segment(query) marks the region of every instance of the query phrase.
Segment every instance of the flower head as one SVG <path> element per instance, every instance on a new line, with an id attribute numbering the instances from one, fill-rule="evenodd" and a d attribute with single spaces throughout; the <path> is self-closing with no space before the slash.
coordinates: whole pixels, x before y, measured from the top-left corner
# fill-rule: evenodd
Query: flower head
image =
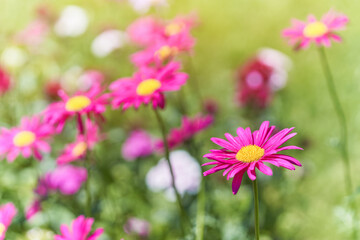
<path id="1" fill-rule="evenodd" d="M 288 38 L 291 45 L 296 45 L 296 49 L 300 49 L 308 47 L 311 42 L 315 42 L 318 46 L 322 45 L 327 47 L 331 46 L 331 39 L 337 42 L 341 42 L 341 37 L 335 32 L 344 29 L 349 20 L 347 16 L 336 12 L 332 10 L 323 16 L 321 20 L 317 20 L 315 16 L 311 15 L 308 18 L 307 22 L 296 20 L 292 20 L 292 27 L 284 30 L 282 34 L 286 38 Z"/>
<path id="2" fill-rule="evenodd" d="M 86 122 L 85 126 L 86 132 L 86 136 L 84 135 L 78 135 L 75 142 L 72 143 L 67 145 L 64 150 L 62 154 L 57 158 L 57 164 L 61 165 L 62 164 L 67 164 L 67 163 L 82 159 L 86 154 L 88 150 L 92 150 L 97 142 L 99 142 L 102 138 L 102 137 L 99 133 L 99 129 L 97 125 L 92 122 L 91 120 L 87 119 Z"/>
<path id="3" fill-rule="evenodd" d="M 14 205 L 13 203 L 8 203 L 1 206 L 0 207 L 0 240 L 4 240 L 6 232 L 12 221 L 13 217 L 17 214 L 17 210 Z"/>
<path id="4" fill-rule="evenodd" d="M 42 156 L 41 152 L 49 153 L 51 149 L 49 144 L 45 141 L 54 133 L 52 126 L 46 123 L 42 122 L 41 117 L 35 116 L 31 118 L 24 117 L 21 121 L 21 126 L 10 129 L 2 128 L 0 135 L 0 155 L 7 154 L 7 160 L 10 162 L 14 161 L 20 153 L 25 158 L 29 158 L 32 154 L 36 159 L 41 160 Z"/>
<path id="5" fill-rule="evenodd" d="M 171 62 L 163 67 L 156 69 L 143 67 L 131 78 L 123 78 L 113 82 L 110 86 L 111 93 L 113 97 L 112 105 L 116 108 L 120 106 L 125 110 L 130 107 L 138 108 L 140 105 L 152 103 L 154 108 L 158 107 L 163 108 L 165 104 L 164 92 L 179 90 L 186 82 L 188 75 L 178 71 L 180 67 L 180 64 L 176 62 Z"/>
<path id="6" fill-rule="evenodd" d="M 159 34 L 162 30 L 162 24 L 156 19 L 152 17 L 142 17 L 144 18 L 140 18 L 135 21 L 128 27 L 127 32 L 131 41 L 136 44 L 140 46 L 149 46 L 153 44 L 159 37 Z"/>
<path id="7" fill-rule="evenodd" d="M 206 129 L 213 123 L 214 119 L 212 115 L 208 115 L 202 116 L 203 115 L 198 115 L 192 118 L 185 116 L 182 119 L 182 123 L 180 127 L 181 128 L 175 128 L 171 130 L 167 138 L 167 140 L 170 150 L 179 146 L 183 143 L 191 139 L 193 136 Z M 157 144 L 157 148 L 163 149 L 163 141 L 159 141 Z"/>
<path id="8" fill-rule="evenodd" d="M 80 216 L 74 220 L 69 228 L 67 225 L 61 225 L 60 230 L 62 235 L 56 235 L 54 240 L 96 240 L 103 233 L 103 229 L 101 228 L 96 229 L 93 233 L 93 234 L 89 236 L 94 220 L 93 218 L 85 218 L 84 216 Z"/>
<path id="9" fill-rule="evenodd" d="M 11 83 L 11 78 L 9 74 L 2 68 L 0 66 L 0 95 L 2 95 L 9 90 Z"/>
<path id="10" fill-rule="evenodd" d="M 148 156 L 152 154 L 154 149 L 153 146 L 153 142 L 151 137 L 146 131 L 142 130 L 134 130 L 134 131 L 130 133 L 130 135 L 124 143 L 122 147 L 122 155 L 126 161 L 133 161 L 137 159 L 137 158 L 144 157 Z"/>
<path id="11" fill-rule="evenodd" d="M 294 128 L 286 128 L 271 136 L 276 126 L 269 127 L 269 122 L 266 121 L 261 124 L 260 128 L 252 133 L 250 128 L 243 129 L 241 127 L 237 129 L 237 135 L 235 137 L 228 133 L 225 134 L 227 141 L 219 138 L 212 138 L 211 140 L 216 144 L 222 147 L 222 149 L 214 149 L 204 156 L 205 157 L 214 161 L 203 164 L 203 166 L 210 165 L 216 165 L 202 174 L 205 176 L 225 169 L 223 175 L 227 175 L 227 179 L 233 178 L 232 185 L 233 194 L 237 193 L 240 187 L 244 173 L 246 172 L 251 180 L 256 180 L 256 174 L 255 169 L 258 168 L 258 170 L 267 175 L 272 175 L 272 169 L 263 163 L 269 163 L 278 167 L 283 167 L 291 170 L 295 170 L 294 165 L 301 166 L 300 162 L 291 156 L 280 154 L 278 152 L 291 149 L 302 149 L 296 146 L 286 146 L 282 147 L 280 146 L 297 134 L 295 133 L 290 133 Z"/>
<path id="12" fill-rule="evenodd" d="M 92 114 L 96 116 L 102 117 L 102 113 L 106 110 L 106 105 L 108 104 L 109 94 L 103 93 L 103 89 L 101 88 L 99 83 L 95 83 L 88 92 L 79 92 L 74 95 L 70 97 L 62 90 L 59 91 L 59 95 L 62 99 L 61 101 L 50 104 L 44 112 L 44 117 L 45 121 L 56 126 L 59 133 L 62 130 L 65 124 L 67 119 L 74 116 L 85 115 L 88 117 Z"/>

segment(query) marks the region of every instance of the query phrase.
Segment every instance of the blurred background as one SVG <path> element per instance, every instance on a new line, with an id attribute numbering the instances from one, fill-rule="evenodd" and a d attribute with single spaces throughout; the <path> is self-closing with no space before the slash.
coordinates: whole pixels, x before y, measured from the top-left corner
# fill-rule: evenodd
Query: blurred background
<path id="1" fill-rule="evenodd" d="M 189 116 L 194 116 L 203 109 L 198 96 L 191 88 L 191 82 L 197 82 L 201 98 L 214 115 L 214 123 L 194 139 L 196 151 L 189 154 L 201 164 L 207 161 L 201 157 L 214 147 L 209 137 L 222 137 L 225 132 L 234 133 L 239 126 L 257 128 L 264 119 L 281 128 L 295 126 L 298 135 L 290 143 L 299 145 L 306 150 L 292 153 L 304 166 L 293 171 L 275 168 L 273 177 L 259 174 L 261 231 L 263 240 L 278 239 L 306 240 L 317 239 L 347 239 L 350 233 L 352 213 L 349 208 L 349 201 L 360 198 L 358 189 L 351 197 L 345 194 L 342 162 L 337 150 L 339 139 L 338 123 L 328 94 L 315 47 L 295 52 L 281 36 L 281 31 L 289 26 L 292 18 L 304 20 L 311 13 L 319 17 L 331 9 L 347 14 L 350 20 L 347 30 L 340 33 L 345 41 L 333 45 L 327 51 L 337 88 L 349 122 L 352 171 L 355 188 L 359 186 L 360 128 L 360 104 L 359 90 L 360 66 L 359 43 L 360 29 L 359 2 L 327 0 L 277 1 L 212 0 L 152 1 L 149 6 L 138 1 L 112 0 L 43 1 L 37 0 L 0 0 L 0 66 L 10 77 L 10 87 L 0 98 L 0 123 L 2 127 L 18 126 L 21 117 L 41 112 L 56 96 L 57 89 L 62 88 L 71 93 L 81 89 L 81 77 L 88 69 L 103 73 L 106 85 L 119 78 L 132 75 L 135 69 L 128 58 L 139 49 L 127 37 L 126 30 L 130 24 L 140 17 L 149 15 L 168 20 L 180 15 L 195 15 L 198 23 L 192 31 L 196 44 L 192 56 L 183 59 L 183 71 L 190 74 L 189 83 L 182 92 L 172 94 L 163 115 L 169 128 L 180 127 L 181 121 L 178 99 L 182 98 Z M 97 227 L 104 227 L 106 234 L 100 239 L 179 239 L 177 207 L 163 191 L 153 191 L 146 178 L 162 156 L 158 154 L 134 161 L 125 161 L 120 151 L 131 130 L 141 127 L 158 139 L 160 135 L 153 114 L 148 108 L 142 107 L 138 111 L 130 110 L 125 113 L 108 107 L 103 131 L 107 137 L 95 147 L 96 166 L 91 175 L 90 183 L 93 194 L 93 214 Z M 64 133 L 52 143 L 53 153 L 46 156 L 43 162 L 19 158 L 14 163 L 0 162 L 0 189 L 1 203 L 13 201 L 20 211 L 7 234 L 7 239 L 53 239 L 52 234 L 59 233 L 59 226 L 81 214 L 85 194 L 83 189 L 73 196 L 53 195 L 43 203 L 43 211 L 26 222 L 23 213 L 33 198 L 38 176 L 52 169 L 58 152 L 74 137 L 74 126 L 67 126 Z M 252 189 L 250 180 L 245 176 L 239 193 L 234 196 L 231 191 L 231 182 L 218 173 L 206 178 L 206 202 L 204 239 L 253 239 Z M 240 81 L 239 72 L 245 64 L 259 56 L 259 49 L 270 48 L 282 52 L 287 67 L 281 82 L 265 105 L 254 111 L 238 99 Z M 196 219 L 196 192 L 184 194 L 184 201 L 189 214 Z M 179 150 L 188 150 L 182 145 Z"/>

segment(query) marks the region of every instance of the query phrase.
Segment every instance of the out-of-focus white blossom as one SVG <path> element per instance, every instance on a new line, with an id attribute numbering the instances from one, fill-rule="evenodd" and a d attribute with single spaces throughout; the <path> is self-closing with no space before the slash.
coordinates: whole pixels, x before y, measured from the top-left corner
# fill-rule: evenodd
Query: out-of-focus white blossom
<path id="1" fill-rule="evenodd" d="M 167 6 L 167 0 L 129 0 L 129 2 L 132 6 L 134 10 L 140 14 L 144 14 L 147 13 L 152 6 L 157 7 L 162 7 Z"/>
<path id="2" fill-rule="evenodd" d="M 91 49 L 93 54 L 98 57 L 104 57 L 106 56 L 115 50 L 124 46 L 124 45 L 127 41 L 127 36 L 124 32 L 117 30 L 108 30 L 101 33 L 101 34 L 96 37 L 92 43 Z"/>
<path id="3" fill-rule="evenodd" d="M 282 89 L 286 84 L 288 76 L 288 72 L 291 68 L 292 66 L 292 62 L 288 56 L 281 52 L 274 49 L 268 48 L 262 48 L 264 49 L 260 49 L 257 55 L 261 62 L 273 68 L 274 72 L 272 74 L 270 78 L 270 87 L 275 91 Z"/>
<path id="4" fill-rule="evenodd" d="M 186 193 L 193 194 L 197 193 L 199 189 L 201 181 L 201 169 L 199 165 L 195 159 L 187 152 L 183 150 L 178 150 L 170 153 L 170 158 L 171 164 L 173 168 L 175 177 L 175 184 L 180 194 L 183 195 Z M 159 161 L 157 165 L 152 168 L 147 174 L 146 179 L 146 183 L 150 190 L 156 192 L 165 190 L 167 196 L 169 200 L 174 200 L 174 195 L 173 190 L 171 184 L 171 176 L 167 161 L 164 158 Z"/>
<path id="5" fill-rule="evenodd" d="M 58 36 L 65 37 L 75 37 L 83 34 L 86 30 L 88 26 L 89 22 L 88 17 L 86 11 L 82 8 L 77 6 L 71 5 L 65 8 L 62 12 L 60 17 L 57 21 L 55 25 L 55 32 Z"/>
<path id="6" fill-rule="evenodd" d="M 15 68 L 23 66 L 28 59 L 28 57 L 24 50 L 21 49 L 21 48 L 14 46 L 6 48 L 2 53 L 1 58 L 2 65 L 3 63 L 5 67 L 11 68 Z"/>
<path id="7" fill-rule="evenodd" d="M 54 234 L 50 231 L 38 228 L 33 228 L 35 229 L 29 229 L 31 230 L 27 231 L 26 236 L 28 240 L 49 240 L 54 238 Z"/>

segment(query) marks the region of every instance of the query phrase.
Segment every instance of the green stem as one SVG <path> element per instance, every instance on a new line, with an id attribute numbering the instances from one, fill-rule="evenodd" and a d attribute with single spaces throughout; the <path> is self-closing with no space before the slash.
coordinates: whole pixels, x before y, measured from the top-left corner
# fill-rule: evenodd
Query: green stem
<path id="1" fill-rule="evenodd" d="M 183 234 L 185 234 L 185 228 L 184 223 L 190 224 L 189 219 L 182 204 L 180 195 L 176 187 L 175 182 L 174 172 L 170 161 L 170 157 L 169 146 L 168 146 L 166 130 L 165 125 L 161 116 L 157 109 L 154 109 L 155 114 L 162 134 L 164 148 L 165 154 L 165 158 L 168 163 L 169 168 L 170 170 L 171 178 L 171 182 L 174 192 L 175 192 L 176 200 L 177 201 L 181 216 L 181 229 Z"/>
<path id="2" fill-rule="evenodd" d="M 353 185 L 351 175 L 351 167 L 348 150 L 348 128 L 345 113 L 339 99 L 336 89 L 333 76 L 330 67 L 326 54 L 324 47 L 319 47 L 318 50 L 322 66 L 326 79 L 327 83 L 327 87 L 336 113 L 338 118 L 341 131 L 341 135 L 340 150 L 342 157 L 344 165 L 344 174 L 346 189 L 349 196 L 353 193 Z M 353 235 L 354 239 L 357 239 L 356 235 L 357 235 L 355 226 L 355 222 L 357 214 L 357 207 L 354 201 L 351 205 L 354 212 L 354 217 L 353 221 L 354 227 Z"/>
<path id="3" fill-rule="evenodd" d="M 258 240 L 259 240 L 260 235 L 259 220 L 259 206 L 258 191 L 258 187 L 256 178 L 253 182 L 254 201 L 254 205 L 255 223 L 255 239 Z"/>
<path id="4" fill-rule="evenodd" d="M 197 207 L 196 226 L 196 240 L 203 240 L 204 231 L 204 227 L 205 209 L 205 182 L 203 177 L 200 187 L 200 191 L 197 198 Z"/>
<path id="5" fill-rule="evenodd" d="M 344 164 L 344 171 L 346 184 L 347 194 L 350 195 L 352 194 L 353 188 L 350 169 L 351 169 L 348 151 L 348 130 L 347 123 L 344 111 L 341 105 L 339 98 L 337 94 L 333 76 L 332 75 L 325 51 L 323 47 L 319 47 L 319 53 L 321 62 L 326 79 L 329 93 L 339 121 L 341 132 L 341 138 L 340 149 L 342 157 Z"/>

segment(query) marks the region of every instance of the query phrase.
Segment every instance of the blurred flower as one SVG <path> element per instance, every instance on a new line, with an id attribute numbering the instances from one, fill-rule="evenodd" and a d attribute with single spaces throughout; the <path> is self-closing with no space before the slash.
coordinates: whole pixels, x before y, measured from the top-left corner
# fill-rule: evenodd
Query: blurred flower
<path id="1" fill-rule="evenodd" d="M 70 144 L 66 145 L 64 150 L 62 154 L 57 158 L 57 164 L 60 165 L 75 161 L 81 159 L 83 159 L 86 154 L 88 150 L 92 150 L 97 142 L 101 140 L 102 136 L 100 136 L 98 126 L 95 124 L 89 119 L 86 120 L 85 128 L 86 136 L 84 135 L 78 135 L 75 142 Z"/>
<path id="2" fill-rule="evenodd" d="M 118 30 L 106 30 L 99 35 L 93 40 L 91 48 L 93 54 L 97 57 L 104 57 L 108 55 L 115 50 L 124 46 L 124 45 L 127 41 L 127 36 L 125 33 Z"/>
<path id="3" fill-rule="evenodd" d="M 1 205 L 0 208 L 0 240 L 4 240 L 5 239 L 5 235 L 8 228 L 12 221 L 13 217 L 17 214 L 17 210 L 14 205 L 13 203 L 6 203 L 8 204 Z"/>
<path id="4" fill-rule="evenodd" d="M 9 74 L 5 71 L 6 70 L 0 67 L 0 95 L 2 95 L 9 90 L 11 83 L 11 78 Z"/>
<path id="5" fill-rule="evenodd" d="M 269 80 L 269 85 L 272 91 L 277 91 L 285 87 L 287 80 L 288 76 L 288 72 L 291 68 L 292 66 L 292 62 L 288 56 L 281 52 L 277 50 L 269 48 L 263 48 L 258 51 L 257 55 L 257 59 L 266 65 L 271 67 L 272 69 L 272 73 Z"/>
<path id="6" fill-rule="evenodd" d="M 66 122 L 70 117 L 77 116 L 79 121 L 79 116 L 84 115 L 89 118 L 91 114 L 102 118 L 102 114 L 106 109 L 106 105 L 108 104 L 109 94 L 104 94 L 100 84 L 94 84 L 90 90 L 86 92 L 77 92 L 74 96 L 70 97 L 62 90 L 59 91 L 59 95 L 63 101 L 56 102 L 51 104 L 45 109 L 44 113 L 44 117 L 45 121 L 56 126 L 59 133 L 62 130 Z"/>
<path id="7" fill-rule="evenodd" d="M 86 11 L 82 8 L 77 6 L 71 5 L 65 8 L 62 12 L 60 17 L 57 21 L 55 25 L 55 32 L 58 36 L 65 37 L 76 37 L 82 35 L 86 30 L 87 29 L 89 20 Z"/>
<path id="8" fill-rule="evenodd" d="M 322 45 L 327 47 L 331 47 L 331 39 L 337 42 L 341 42 L 341 37 L 334 32 L 344 29 L 349 20 L 347 16 L 343 14 L 338 13 L 332 10 L 331 9 L 328 13 L 323 16 L 321 20 L 317 20 L 313 15 L 310 15 L 307 22 L 303 22 L 295 19 L 292 22 L 292 27 L 284 30 L 282 34 L 285 38 L 288 38 L 291 45 L 296 45 L 296 49 L 303 49 L 308 47 L 311 42 L 315 42 L 318 46 Z"/>
<path id="9" fill-rule="evenodd" d="M 152 6 L 158 7 L 162 7 L 167 6 L 167 0 L 129 0 L 129 1 L 132 6 L 134 10 L 140 14 L 144 14 L 147 13 Z"/>
<path id="10" fill-rule="evenodd" d="M 273 94 L 269 83 L 270 78 L 273 72 L 272 68 L 256 58 L 247 62 L 243 67 L 239 69 L 238 74 L 238 84 L 236 96 L 236 100 L 243 106 L 250 106 L 258 108 L 264 108 L 269 104 Z"/>
<path id="11" fill-rule="evenodd" d="M 48 139 L 54 132 L 54 130 L 51 125 L 43 122 L 39 116 L 34 116 L 31 118 L 26 117 L 22 118 L 20 126 L 10 129 L 2 128 L 0 136 L 0 155 L 6 155 L 8 161 L 13 162 L 20 153 L 25 158 L 29 158 L 32 154 L 36 159 L 41 160 L 42 158 L 41 152 L 49 153 L 51 149 L 50 145 L 44 140 Z"/>
<path id="12" fill-rule="evenodd" d="M 8 47 L 4 49 L 2 54 L 1 56 L 1 60 L 4 65 L 9 68 L 16 68 L 20 67 L 24 65 L 28 59 L 28 57 L 23 49 L 13 46 L 12 47 Z"/>
<path id="13" fill-rule="evenodd" d="M 28 240 L 49 240 L 54 238 L 54 235 L 51 231 L 38 228 L 34 228 L 27 231 L 26 235 Z"/>
<path id="14" fill-rule="evenodd" d="M 198 115 L 193 118 L 188 118 L 190 117 L 184 116 L 182 119 L 182 123 L 180 128 L 176 128 L 171 130 L 167 138 L 167 141 L 170 149 L 172 149 L 191 139 L 193 136 L 202 131 L 206 129 L 212 124 L 214 119 L 211 115 L 207 115 L 203 116 L 202 115 Z M 163 141 L 159 140 L 156 145 L 158 149 L 163 149 Z"/>
<path id="15" fill-rule="evenodd" d="M 124 226 L 124 231 L 128 234 L 135 234 L 141 237 L 146 237 L 149 235 L 150 229 L 150 225 L 148 221 L 141 219 L 133 217 L 131 218 L 129 218 Z"/>
<path id="16" fill-rule="evenodd" d="M 30 47 L 36 47 L 40 45 L 44 40 L 49 31 L 49 27 L 47 23 L 43 20 L 42 19 L 38 19 L 33 21 L 24 29 L 15 36 L 16 41 L 22 44 L 26 45 Z"/>
<path id="17" fill-rule="evenodd" d="M 178 150 L 170 153 L 170 160 L 173 170 L 174 170 L 175 182 L 176 187 L 181 195 L 183 195 L 186 193 L 194 194 L 198 192 L 200 186 L 201 180 L 201 170 L 199 165 L 195 159 L 187 152 L 182 150 Z M 157 165 L 150 169 L 146 176 L 146 183 L 150 190 L 156 192 L 166 190 L 167 195 L 169 199 L 173 200 L 175 196 L 172 187 L 172 182 L 168 162 L 164 158 L 159 161 Z"/>
<path id="18" fill-rule="evenodd" d="M 111 94 L 113 98 L 112 104 L 115 109 L 121 106 L 123 111 L 132 106 L 137 109 L 142 104 L 148 105 L 146 104 L 152 103 L 154 109 L 158 107 L 163 108 L 165 105 L 165 99 L 163 93 L 169 91 L 178 91 L 186 82 L 188 75 L 178 71 L 181 65 L 176 62 L 171 62 L 163 67 L 158 69 L 146 68 L 142 68 L 131 78 L 122 78 L 114 82 L 110 86 Z"/>
<path id="19" fill-rule="evenodd" d="M 26 210 L 25 214 L 25 218 L 28 220 L 29 220 L 35 215 L 39 212 L 42 211 L 41 202 L 41 200 L 37 199 L 35 199 Z"/>
<path id="20" fill-rule="evenodd" d="M 93 218 L 85 218 L 85 217 L 81 215 L 73 221 L 70 227 L 67 226 L 63 224 L 61 225 L 60 230 L 62 235 L 56 235 L 54 240 L 96 240 L 103 233 L 103 229 L 101 228 L 96 229 L 93 233 L 93 234 L 89 236 L 94 220 Z"/>
<path id="21" fill-rule="evenodd" d="M 86 91 L 90 89 L 93 85 L 100 84 L 104 81 L 105 77 L 103 73 L 99 71 L 95 70 L 88 70 L 84 72 L 83 72 L 79 78 L 78 85 L 79 85 L 78 88 L 80 91 Z"/>
<path id="22" fill-rule="evenodd" d="M 50 80 L 52 81 L 46 82 L 44 89 L 44 91 L 46 96 L 50 101 L 54 101 L 59 99 L 59 95 L 58 94 L 59 90 L 61 90 L 61 86 L 60 82 L 59 82 L 55 80 Z"/>
<path id="23" fill-rule="evenodd" d="M 128 27 L 127 32 L 131 41 L 136 44 L 140 46 L 149 46 L 154 43 L 159 36 L 159 32 L 160 33 L 162 28 L 162 24 L 154 18 L 152 17 L 142 17 L 144 18 L 140 18 L 135 21 Z"/>
<path id="24" fill-rule="evenodd" d="M 130 133 L 130 135 L 124 143 L 122 147 L 122 155 L 126 161 L 133 161 L 137 159 L 137 158 L 144 157 L 151 155 L 153 152 L 153 142 L 151 137 L 146 131 L 142 130 L 135 130 Z"/>
<path id="25" fill-rule="evenodd" d="M 209 114 L 211 115 L 215 115 L 218 111 L 219 107 L 218 102 L 214 99 L 209 98 L 204 100 L 204 104 L 203 108 L 204 112 Z"/>
<path id="26" fill-rule="evenodd" d="M 266 121 L 261 124 L 260 129 L 251 133 L 250 127 L 245 129 L 239 127 L 237 130 L 237 136 L 235 137 L 228 133 L 225 134 L 227 141 L 219 138 L 210 138 L 215 143 L 223 148 L 219 150 L 215 149 L 209 151 L 212 153 L 205 154 L 204 157 L 216 161 L 208 162 L 201 166 L 216 165 L 212 168 L 204 172 L 204 176 L 226 169 L 223 175 L 227 175 L 227 179 L 233 178 L 232 189 L 234 196 L 238 191 L 242 181 L 243 175 L 246 171 L 251 180 L 255 181 L 256 175 L 255 168 L 267 175 L 272 175 L 272 171 L 270 167 L 267 166 L 263 163 L 269 163 L 279 167 L 283 167 L 291 170 L 295 170 L 294 165 L 301 166 L 301 163 L 293 157 L 287 155 L 277 154 L 280 151 L 292 149 L 302 149 L 296 146 L 279 147 L 284 143 L 296 135 L 296 133 L 289 133 L 295 128 L 287 128 L 272 136 L 275 126 L 268 127 L 270 122 Z"/>

